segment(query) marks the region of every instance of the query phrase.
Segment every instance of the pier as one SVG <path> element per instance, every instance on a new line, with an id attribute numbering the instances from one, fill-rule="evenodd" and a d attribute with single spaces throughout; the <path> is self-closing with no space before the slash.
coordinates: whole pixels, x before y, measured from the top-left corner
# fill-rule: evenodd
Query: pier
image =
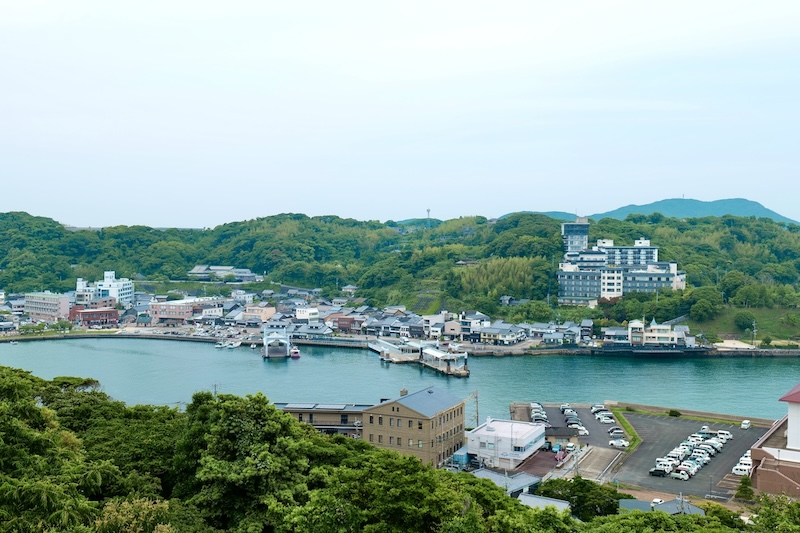
<path id="1" fill-rule="evenodd" d="M 438 348 L 438 343 L 421 341 L 402 341 L 397 343 L 378 338 L 368 343 L 369 349 L 379 354 L 381 361 L 398 364 L 409 363 L 416 363 L 446 375 L 458 377 L 468 377 L 470 373 L 468 366 L 468 356 L 467 352 L 443 351 Z"/>

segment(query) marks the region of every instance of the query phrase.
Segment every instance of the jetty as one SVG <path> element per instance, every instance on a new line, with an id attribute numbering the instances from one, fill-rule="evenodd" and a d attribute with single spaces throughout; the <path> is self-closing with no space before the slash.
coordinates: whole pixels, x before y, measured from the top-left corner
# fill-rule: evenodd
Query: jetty
<path id="1" fill-rule="evenodd" d="M 457 351 L 458 346 L 450 346 L 446 352 L 440 349 L 436 341 L 414 341 L 402 339 L 399 342 L 378 338 L 368 343 L 369 349 L 379 354 L 381 361 L 394 364 L 415 363 L 434 370 L 443 374 L 458 377 L 468 377 L 470 373 L 468 365 L 468 352 Z"/>

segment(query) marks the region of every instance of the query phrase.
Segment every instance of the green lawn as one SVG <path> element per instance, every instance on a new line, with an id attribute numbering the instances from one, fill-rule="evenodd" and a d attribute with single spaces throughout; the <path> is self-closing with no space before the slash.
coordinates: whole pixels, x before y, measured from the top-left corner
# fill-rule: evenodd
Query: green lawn
<path id="1" fill-rule="evenodd" d="M 749 308 L 745 310 L 752 313 L 756 319 L 756 340 L 759 341 L 768 336 L 773 340 L 773 345 L 785 344 L 789 342 L 798 343 L 800 339 L 800 311 L 796 308 L 765 308 L 761 309 Z M 737 338 L 748 342 L 752 340 L 752 336 L 747 335 L 736 327 L 734 323 L 735 314 L 746 309 L 731 307 L 726 307 L 715 319 L 701 323 L 691 320 L 687 322 L 693 334 L 703 333 L 707 335 L 714 334 L 722 338 Z"/>

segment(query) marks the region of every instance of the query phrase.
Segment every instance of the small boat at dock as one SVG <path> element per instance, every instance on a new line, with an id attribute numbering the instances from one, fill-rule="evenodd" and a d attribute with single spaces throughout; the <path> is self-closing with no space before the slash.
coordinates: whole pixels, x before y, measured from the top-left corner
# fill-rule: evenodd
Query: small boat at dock
<path id="1" fill-rule="evenodd" d="M 292 345 L 292 346 L 290 350 L 290 357 L 293 359 L 299 359 L 301 355 L 300 349 L 296 346 Z"/>

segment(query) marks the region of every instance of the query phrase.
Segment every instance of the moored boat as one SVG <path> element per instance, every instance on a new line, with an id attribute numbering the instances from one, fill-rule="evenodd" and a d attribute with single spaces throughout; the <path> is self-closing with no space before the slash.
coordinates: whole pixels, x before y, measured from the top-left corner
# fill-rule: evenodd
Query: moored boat
<path id="1" fill-rule="evenodd" d="M 299 359 L 301 355 L 300 349 L 296 346 L 293 345 L 290 350 L 290 357 L 293 359 Z"/>

